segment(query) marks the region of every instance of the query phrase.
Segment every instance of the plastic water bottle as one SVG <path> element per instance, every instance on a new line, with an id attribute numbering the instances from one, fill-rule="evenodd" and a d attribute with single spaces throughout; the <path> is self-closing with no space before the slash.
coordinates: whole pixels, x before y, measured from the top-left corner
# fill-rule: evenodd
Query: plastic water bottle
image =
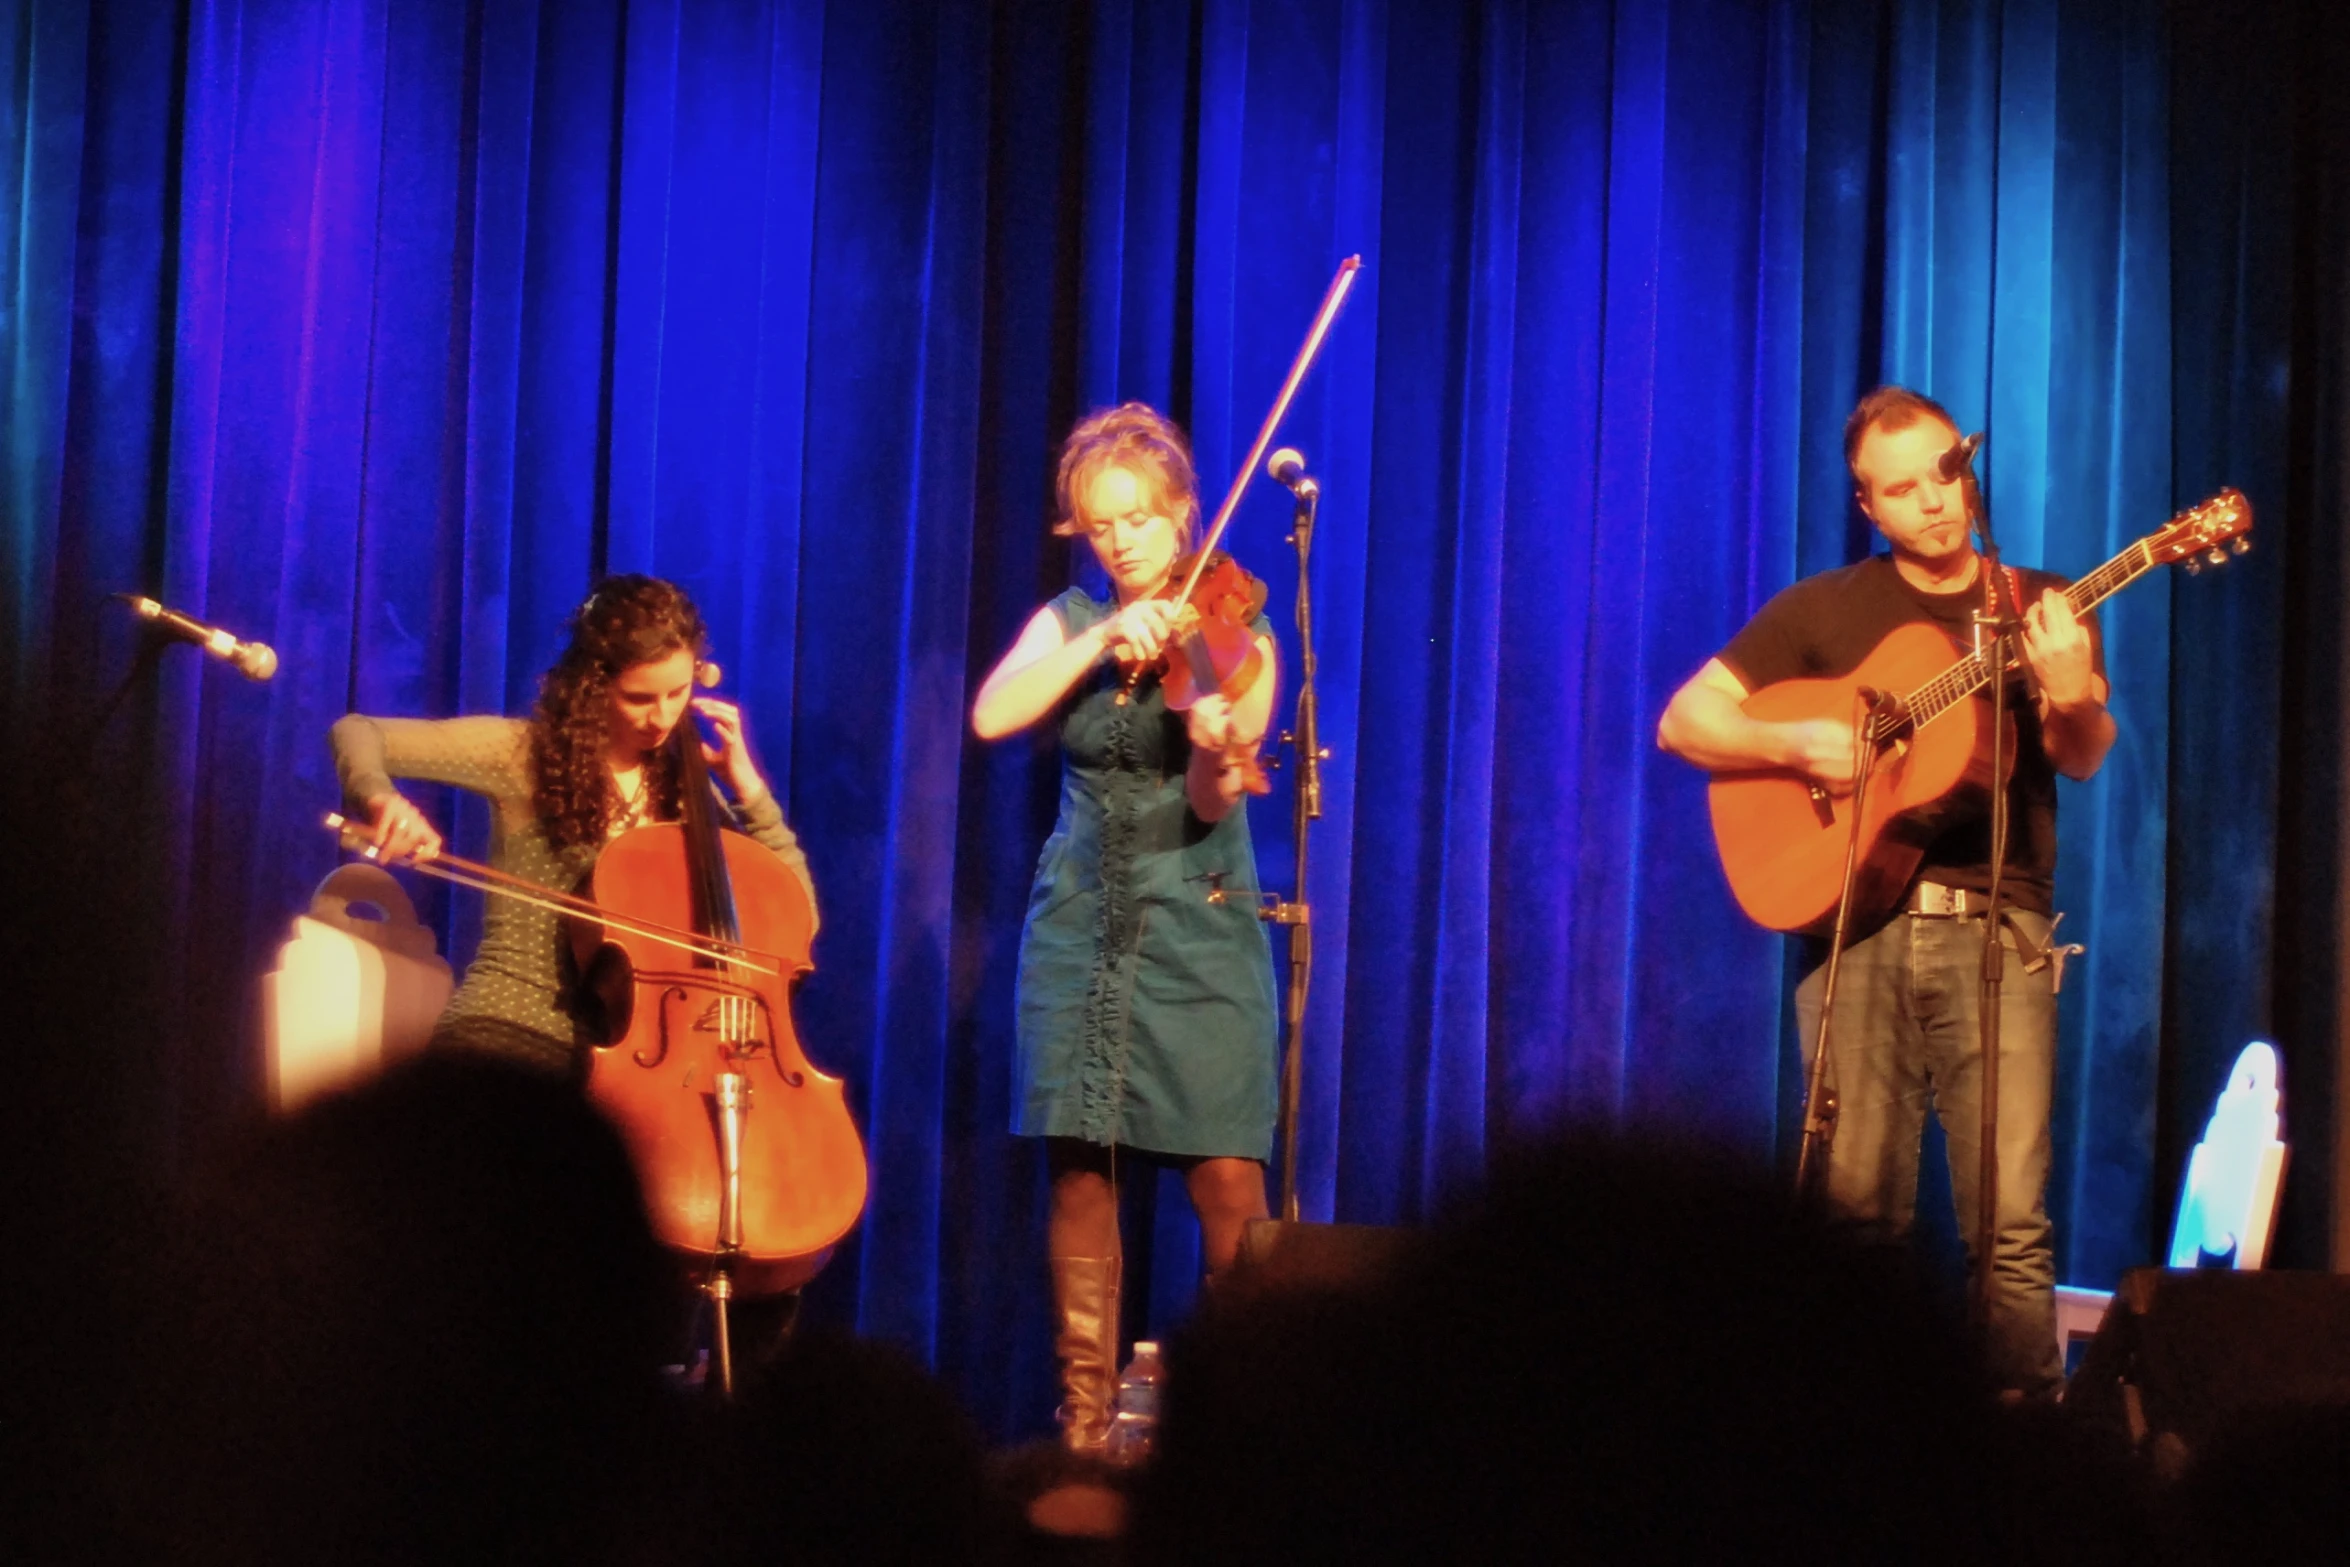
<path id="1" fill-rule="evenodd" d="M 1163 1373 L 1157 1342 L 1139 1340 L 1118 1384 L 1115 1416 L 1108 1438 L 1107 1459 L 1117 1466 L 1132 1466 L 1147 1461 L 1155 1447 Z"/>

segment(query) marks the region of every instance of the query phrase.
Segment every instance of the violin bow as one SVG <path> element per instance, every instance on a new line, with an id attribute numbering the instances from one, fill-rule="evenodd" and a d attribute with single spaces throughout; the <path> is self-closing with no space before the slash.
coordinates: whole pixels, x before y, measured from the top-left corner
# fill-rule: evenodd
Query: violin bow
<path id="1" fill-rule="evenodd" d="M 1213 551 L 1228 526 L 1247 485 L 1259 467 L 1354 282 L 1362 264 L 1358 254 L 1343 260 L 1329 285 L 1305 339 L 1276 398 L 1194 558 L 1194 564 L 1174 602 L 1178 610 L 1188 605 Z"/>

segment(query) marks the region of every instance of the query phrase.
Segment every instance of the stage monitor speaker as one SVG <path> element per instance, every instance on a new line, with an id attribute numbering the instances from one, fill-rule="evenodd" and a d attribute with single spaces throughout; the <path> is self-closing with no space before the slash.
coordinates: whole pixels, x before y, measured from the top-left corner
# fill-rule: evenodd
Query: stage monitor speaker
<path id="1" fill-rule="evenodd" d="M 2350 1276 L 2282 1271 L 2180 1270 L 2145 1268 L 2125 1274 L 2065 1396 L 2067 1412 L 2117 1434 L 2169 1473 L 2232 1423 L 2270 1411 L 2313 1406 L 2350 1407 Z"/>
<path id="2" fill-rule="evenodd" d="M 1258 1287 L 1345 1288 L 1373 1284 L 1400 1265 L 1410 1252 L 1418 1232 L 1405 1228 L 1357 1224 L 1319 1223 L 1258 1219 L 1245 1224 L 1235 1266 L 1236 1278 L 1245 1278 Z"/>

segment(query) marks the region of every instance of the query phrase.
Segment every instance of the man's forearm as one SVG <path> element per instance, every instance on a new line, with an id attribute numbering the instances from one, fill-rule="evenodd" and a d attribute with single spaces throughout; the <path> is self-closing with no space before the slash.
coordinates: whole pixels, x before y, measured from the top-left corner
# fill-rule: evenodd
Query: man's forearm
<path id="1" fill-rule="evenodd" d="M 2086 780 L 2100 768 L 2118 733 L 2113 717 L 2104 704 L 2092 698 L 2070 707 L 2050 706 L 2042 715 L 2042 745 L 2055 769 L 2074 780 Z"/>
<path id="2" fill-rule="evenodd" d="M 1747 717 L 1739 700 L 1718 689 L 1693 685 L 1678 692 L 1659 722 L 1658 743 L 1664 749 L 1710 771 L 1790 764 L 1782 727 Z"/>

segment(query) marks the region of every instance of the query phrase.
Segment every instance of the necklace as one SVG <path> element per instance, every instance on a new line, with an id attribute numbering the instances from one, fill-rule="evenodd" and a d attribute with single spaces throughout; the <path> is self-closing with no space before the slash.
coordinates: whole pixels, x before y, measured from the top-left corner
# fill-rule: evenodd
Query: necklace
<path id="1" fill-rule="evenodd" d="M 622 786 L 617 775 L 613 777 L 614 786 L 621 798 L 621 809 L 612 827 L 613 834 L 638 826 L 647 819 L 651 788 L 650 766 L 639 766 L 635 787 L 632 791 Z"/>

